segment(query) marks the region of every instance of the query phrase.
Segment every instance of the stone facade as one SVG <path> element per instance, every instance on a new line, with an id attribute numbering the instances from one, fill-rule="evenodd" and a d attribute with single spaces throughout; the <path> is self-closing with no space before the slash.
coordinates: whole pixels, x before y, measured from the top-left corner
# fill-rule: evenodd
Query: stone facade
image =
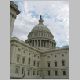
<path id="1" fill-rule="evenodd" d="M 29 34 L 28 37 L 28 39 L 24 41 L 22 41 L 15 37 L 11 38 L 10 53 L 10 78 L 14 78 L 29 79 L 68 79 L 69 77 L 69 47 L 58 48 L 56 47 L 56 43 L 54 39 L 54 37 L 51 33 L 49 29 L 43 24 L 43 20 L 41 16 L 40 17 L 39 24 L 35 26 Z"/>
<path id="2" fill-rule="evenodd" d="M 69 50 L 68 46 L 67 48 L 58 48 L 47 51 L 42 51 L 30 46 L 27 44 L 24 43 L 26 42 L 21 41 L 16 38 L 12 38 L 11 42 L 10 63 L 11 67 L 9 68 L 11 68 L 10 72 L 11 78 L 33 78 L 31 79 L 40 78 L 46 78 L 44 79 L 49 78 L 47 79 L 52 78 L 52 79 L 55 78 L 69 78 L 69 56 L 68 52 L 69 54 Z M 65 74 L 67 75 L 63 75 L 63 71 L 67 71 L 66 72 Z M 16 72 L 16 68 L 18 67 L 18 72 Z M 55 71 L 57 71 L 57 75 L 55 75 Z M 22 68 L 24 68 L 24 71 L 22 71 Z M 48 72 L 48 71 L 50 71 L 50 76 Z M 23 62 L 23 58 L 25 58 L 24 60 Z M 62 61 L 64 61 L 63 63 L 62 65 Z"/>

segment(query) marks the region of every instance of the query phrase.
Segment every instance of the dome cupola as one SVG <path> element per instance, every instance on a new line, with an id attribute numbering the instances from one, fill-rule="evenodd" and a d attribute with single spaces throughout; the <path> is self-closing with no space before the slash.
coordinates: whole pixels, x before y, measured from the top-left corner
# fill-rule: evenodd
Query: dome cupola
<path id="1" fill-rule="evenodd" d="M 50 31 L 47 27 L 47 26 L 43 24 L 44 21 L 41 15 L 40 14 L 39 24 L 37 24 L 37 25 L 33 27 L 32 31 L 30 32 L 28 36 L 28 40 L 24 41 L 30 44 L 30 46 L 40 48 L 49 48 L 47 49 L 54 48 L 56 45 L 56 41 L 55 43 L 54 37 Z"/>

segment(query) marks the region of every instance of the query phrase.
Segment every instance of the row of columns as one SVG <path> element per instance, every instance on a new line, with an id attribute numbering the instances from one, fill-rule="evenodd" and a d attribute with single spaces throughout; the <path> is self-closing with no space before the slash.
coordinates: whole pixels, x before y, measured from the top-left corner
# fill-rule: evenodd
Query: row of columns
<path id="1" fill-rule="evenodd" d="M 48 40 L 30 40 L 29 43 L 30 46 L 37 47 L 43 47 L 52 48 L 53 46 L 53 42 L 52 42 Z"/>

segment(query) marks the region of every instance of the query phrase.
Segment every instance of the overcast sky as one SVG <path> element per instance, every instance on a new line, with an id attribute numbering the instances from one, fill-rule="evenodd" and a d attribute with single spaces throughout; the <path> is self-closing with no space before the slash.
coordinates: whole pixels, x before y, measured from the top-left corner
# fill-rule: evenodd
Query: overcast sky
<path id="1" fill-rule="evenodd" d="M 44 24 L 48 26 L 47 27 L 51 30 L 52 35 L 53 34 L 56 41 L 58 47 L 63 47 L 61 46 L 69 45 L 69 2 L 67 0 L 65 1 L 57 1 L 59 0 L 55 1 L 56 0 L 52 1 L 53 0 L 49 1 L 49 0 L 44 1 L 46 0 L 42 1 L 38 0 L 39 1 L 31 0 L 13 0 L 18 2 L 16 2 L 18 5 L 18 7 L 21 12 L 18 16 L 17 14 L 17 17 L 15 21 L 14 26 L 13 36 L 17 37 L 22 40 L 26 40 L 29 32 L 31 31 L 33 27 L 35 27 L 36 24 L 38 24 L 39 16 L 42 15 L 44 20 Z"/>

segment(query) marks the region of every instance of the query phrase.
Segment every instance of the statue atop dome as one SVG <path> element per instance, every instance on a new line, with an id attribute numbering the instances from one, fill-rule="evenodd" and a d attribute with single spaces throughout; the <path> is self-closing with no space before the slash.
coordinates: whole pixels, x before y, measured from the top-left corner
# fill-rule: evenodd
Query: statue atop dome
<path id="1" fill-rule="evenodd" d="M 40 15 L 40 20 L 42 20 L 42 15 Z"/>
<path id="2" fill-rule="evenodd" d="M 44 20 L 42 19 L 42 15 L 40 15 L 40 17 L 39 24 L 43 24 Z"/>

